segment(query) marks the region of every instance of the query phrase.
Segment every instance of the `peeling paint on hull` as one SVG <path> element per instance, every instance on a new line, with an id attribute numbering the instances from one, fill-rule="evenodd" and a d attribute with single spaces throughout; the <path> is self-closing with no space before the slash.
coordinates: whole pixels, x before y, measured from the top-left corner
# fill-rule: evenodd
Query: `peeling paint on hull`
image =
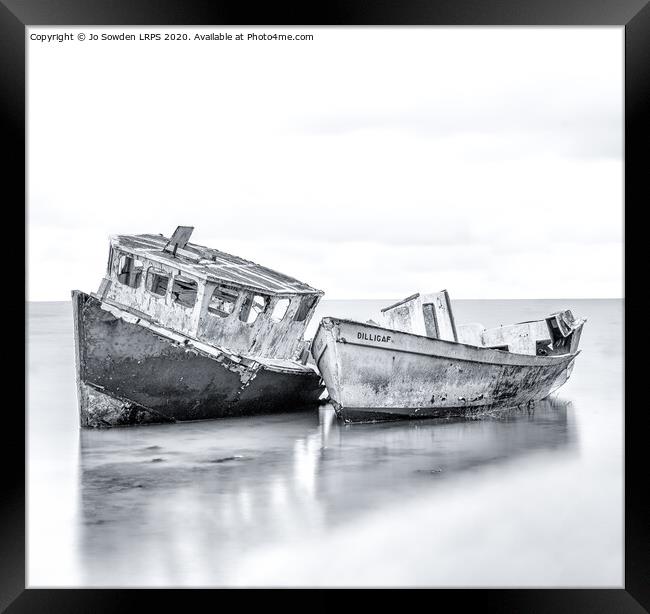
<path id="1" fill-rule="evenodd" d="M 120 317 L 114 308 L 85 293 L 74 291 L 72 295 L 74 316 L 76 363 L 81 427 L 98 427 L 195 420 L 285 411 L 317 404 L 323 389 L 319 376 L 312 368 L 289 361 L 259 361 L 204 346 L 180 335 L 156 329 L 136 318 Z"/>
<path id="2" fill-rule="evenodd" d="M 578 352 L 561 356 L 532 356 L 473 346 L 396 331 L 352 321 L 323 318 L 312 345 L 312 353 L 326 385 L 333 405 L 340 419 L 351 422 L 466 415 L 487 410 L 494 407 L 511 407 L 531 404 L 546 397 L 566 382 Z"/>

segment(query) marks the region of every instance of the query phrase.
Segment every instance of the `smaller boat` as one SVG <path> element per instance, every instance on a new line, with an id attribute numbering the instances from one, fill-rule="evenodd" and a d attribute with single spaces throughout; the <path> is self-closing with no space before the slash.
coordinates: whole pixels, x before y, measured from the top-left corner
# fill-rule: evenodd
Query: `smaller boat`
<path id="1" fill-rule="evenodd" d="M 323 292 L 295 279 L 252 262 L 214 249 L 189 243 L 192 227 L 179 226 L 170 238 L 152 234 L 111 236 L 107 269 L 97 293 L 72 292 L 79 411 L 81 427 L 104 427 L 203 419 L 286 411 L 317 404 L 324 388 L 314 366 L 308 364 L 309 344 L 302 336 Z"/>
<path id="2" fill-rule="evenodd" d="M 339 418 L 347 422 L 370 422 L 396 419 L 459 416 L 481 412 L 491 408 L 527 405 L 546 398 L 569 379 L 578 352 L 578 346 L 585 319 L 576 319 L 570 310 L 556 312 L 542 319 L 488 329 L 477 323 L 456 326 L 448 293 L 444 290 L 437 293 L 413 295 L 382 310 L 382 325 L 328 317 L 322 318 L 312 344 L 311 352 L 327 388 L 331 402 Z"/>

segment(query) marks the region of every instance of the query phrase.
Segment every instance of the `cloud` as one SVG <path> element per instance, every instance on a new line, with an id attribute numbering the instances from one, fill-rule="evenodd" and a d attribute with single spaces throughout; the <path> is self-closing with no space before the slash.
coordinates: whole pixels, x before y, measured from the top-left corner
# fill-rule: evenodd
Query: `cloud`
<path id="1" fill-rule="evenodd" d="M 179 224 L 195 225 L 195 241 L 239 253 L 321 286 L 336 297 L 391 296 L 441 278 L 462 295 L 537 296 L 540 291 L 577 296 L 619 296 L 622 273 L 603 262 L 602 253 L 617 263 L 622 239 L 623 200 L 622 125 L 622 29 L 444 29 L 400 28 L 314 29 L 314 43 L 291 48 L 286 45 L 158 45 L 125 45 L 47 46 L 29 43 L 28 154 L 30 297 L 67 297 L 70 287 L 97 286 L 105 261 L 109 233 L 170 232 Z M 515 280 L 499 274 L 509 260 L 527 263 Z M 562 253 L 551 274 L 547 253 Z M 581 255 L 595 252 L 591 261 Z"/>

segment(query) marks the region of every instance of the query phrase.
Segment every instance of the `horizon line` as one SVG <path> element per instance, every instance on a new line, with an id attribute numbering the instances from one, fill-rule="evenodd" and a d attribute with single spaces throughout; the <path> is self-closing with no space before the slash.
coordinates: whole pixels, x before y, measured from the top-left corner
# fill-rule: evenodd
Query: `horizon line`
<path id="1" fill-rule="evenodd" d="M 473 300 L 496 300 L 500 301 L 509 300 L 563 300 L 567 301 L 584 300 L 624 300 L 624 296 L 615 297 L 599 296 L 594 296 L 590 297 L 517 297 L 487 298 L 475 297 L 469 298 L 465 297 L 461 298 L 453 298 L 452 301 Z M 329 297 L 324 296 L 321 301 L 333 300 L 344 301 L 391 301 L 396 300 L 395 297 L 373 298 L 351 298 Z M 61 300 L 63 299 L 42 299 L 36 300 L 26 299 L 24 303 L 70 303 L 71 299 Z"/>

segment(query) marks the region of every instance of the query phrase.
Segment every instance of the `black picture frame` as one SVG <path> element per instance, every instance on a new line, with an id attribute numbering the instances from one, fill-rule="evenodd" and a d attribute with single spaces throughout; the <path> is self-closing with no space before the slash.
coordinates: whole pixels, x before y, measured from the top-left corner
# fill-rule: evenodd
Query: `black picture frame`
<path id="1" fill-rule="evenodd" d="M 644 121 L 650 102 L 650 5 L 646 0 L 467 0 L 380 2 L 351 1 L 327 3 L 317 6 L 268 3 L 252 11 L 248 3 L 165 0 L 135 0 L 115 2 L 96 0 L 0 0 L 0 113 L 4 122 L 3 150 L 8 154 L 2 166 L 8 209 L 26 210 L 25 175 L 26 27 L 40 25 L 408 25 L 510 25 L 583 26 L 616 25 L 625 27 L 625 211 L 632 211 L 636 200 L 641 209 L 642 187 L 648 167 L 649 133 Z M 625 328 L 625 585 L 622 589 L 440 590 L 427 596 L 436 607 L 471 608 L 513 612 L 642 612 L 650 610 L 650 516 L 647 501 L 648 465 L 645 442 L 648 411 L 642 402 L 632 409 L 634 382 L 643 382 L 642 365 L 633 361 L 630 348 L 634 342 Z M 169 607 L 187 609 L 191 600 L 206 598 L 216 606 L 213 592 L 204 590 L 25 589 L 25 454 L 24 437 L 26 414 L 21 413 L 19 404 L 5 402 L 3 419 L 4 441 L 3 486 L 0 516 L 0 610 L 11 612 L 105 612 L 128 608 Z M 625 322 L 637 322 L 638 305 L 626 295 L 636 293 L 631 284 L 641 280 L 625 270 Z M 643 247 L 644 241 L 634 242 L 627 214 L 625 222 L 626 264 L 635 260 L 633 244 Z M 312 607 L 313 600 L 304 600 L 301 607 Z M 19 319 L 16 306 L 9 317 Z M 19 358 L 12 356 L 12 364 L 20 364 Z M 301 599 L 302 591 L 293 593 Z"/>

